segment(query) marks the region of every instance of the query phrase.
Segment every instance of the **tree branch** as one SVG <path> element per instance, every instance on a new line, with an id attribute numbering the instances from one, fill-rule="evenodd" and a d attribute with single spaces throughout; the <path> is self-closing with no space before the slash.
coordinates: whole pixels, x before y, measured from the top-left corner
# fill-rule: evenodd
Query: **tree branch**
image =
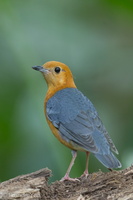
<path id="1" fill-rule="evenodd" d="M 19 176 L 13 179 L 0 183 L 0 200 L 38 200 L 51 200 L 62 199 L 67 200 L 65 199 L 74 200 L 83 200 L 87 199 L 91 200 L 95 199 L 96 200 L 103 199 L 113 200 L 117 199 L 118 200 L 122 200 L 133 199 L 133 166 L 130 167 L 124 170 L 105 173 L 100 171 L 96 173 L 90 174 L 88 178 L 80 178 L 80 182 L 74 181 L 76 182 L 67 181 L 63 182 L 57 181 L 48 186 L 48 182 L 47 184 L 48 179 L 51 175 L 51 171 L 46 168 L 30 174 Z"/>

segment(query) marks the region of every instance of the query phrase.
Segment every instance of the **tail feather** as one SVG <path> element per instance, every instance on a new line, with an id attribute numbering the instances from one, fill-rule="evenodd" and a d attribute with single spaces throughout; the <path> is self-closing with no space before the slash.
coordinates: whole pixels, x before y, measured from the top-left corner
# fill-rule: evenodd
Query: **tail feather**
<path id="1" fill-rule="evenodd" d="M 105 167 L 113 169 L 111 168 L 121 168 L 122 166 L 120 162 L 114 155 L 111 151 L 110 154 L 104 154 L 106 155 L 102 154 L 95 154 L 95 156 Z"/>

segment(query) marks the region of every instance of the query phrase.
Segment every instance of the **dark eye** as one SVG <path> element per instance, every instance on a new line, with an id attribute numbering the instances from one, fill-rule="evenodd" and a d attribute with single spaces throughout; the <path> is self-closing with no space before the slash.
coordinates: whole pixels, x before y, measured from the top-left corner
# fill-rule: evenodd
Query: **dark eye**
<path id="1" fill-rule="evenodd" d="M 60 73 L 61 69 L 60 67 L 55 67 L 55 71 L 56 73 Z"/>

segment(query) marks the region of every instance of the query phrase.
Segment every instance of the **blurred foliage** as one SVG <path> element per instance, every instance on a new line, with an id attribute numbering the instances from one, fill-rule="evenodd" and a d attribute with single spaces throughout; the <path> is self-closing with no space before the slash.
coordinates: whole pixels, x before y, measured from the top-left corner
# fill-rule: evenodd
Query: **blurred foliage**
<path id="1" fill-rule="evenodd" d="M 18 175 L 28 173 L 44 167 L 49 167 L 53 172 L 53 181 L 61 178 L 64 174 L 67 168 L 71 158 L 70 150 L 60 144 L 52 134 L 46 122 L 43 112 L 43 100 L 47 90 L 46 85 L 40 73 L 33 71 L 31 67 L 35 65 L 40 65 L 49 60 L 57 60 L 65 63 L 70 67 L 73 72 L 77 86 L 94 104 L 98 111 L 100 116 L 118 149 L 120 153 L 118 157 L 121 161 L 124 168 L 131 165 L 133 158 L 132 154 L 133 150 L 133 1 L 129 0 L 88 0 L 81 1 L 79 0 L 48 0 L 22 0 L 5 0 L 0 2 L 0 83 L 0 180 L 3 181 Z M 71 175 L 73 177 L 82 175 L 85 165 L 85 154 L 80 152 L 73 168 Z M 91 154 L 89 169 L 90 173 L 99 169 L 106 170 Z"/>

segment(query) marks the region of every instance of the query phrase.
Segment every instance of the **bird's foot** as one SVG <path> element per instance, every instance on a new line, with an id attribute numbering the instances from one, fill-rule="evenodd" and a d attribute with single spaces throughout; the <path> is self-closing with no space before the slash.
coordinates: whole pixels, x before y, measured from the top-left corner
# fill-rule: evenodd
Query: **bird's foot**
<path id="1" fill-rule="evenodd" d="M 71 178 L 66 174 L 60 181 L 62 182 L 66 180 L 75 182 L 76 181 L 80 182 L 80 180 L 76 178 Z"/>
<path id="2" fill-rule="evenodd" d="M 88 170 L 83 171 L 85 172 L 79 177 L 81 178 L 85 177 L 86 179 L 89 175 Z"/>

